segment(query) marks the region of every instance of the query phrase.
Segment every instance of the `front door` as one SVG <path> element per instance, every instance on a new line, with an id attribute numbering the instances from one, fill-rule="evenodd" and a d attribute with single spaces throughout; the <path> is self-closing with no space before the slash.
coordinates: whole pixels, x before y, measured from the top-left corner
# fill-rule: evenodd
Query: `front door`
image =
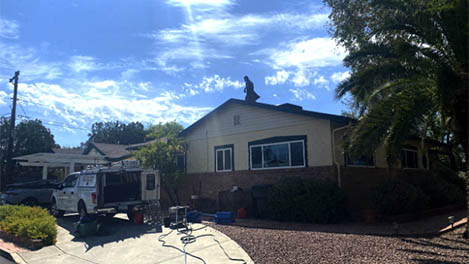
<path id="1" fill-rule="evenodd" d="M 142 200 L 159 200 L 160 198 L 160 176 L 158 171 L 152 170 L 144 170 L 141 175 L 142 175 Z"/>

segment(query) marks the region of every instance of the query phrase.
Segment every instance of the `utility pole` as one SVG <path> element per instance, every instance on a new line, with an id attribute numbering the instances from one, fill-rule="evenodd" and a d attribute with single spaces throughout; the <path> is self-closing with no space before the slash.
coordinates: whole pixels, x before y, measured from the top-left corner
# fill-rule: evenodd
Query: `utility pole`
<path id="1" fill-rule="evenodd" d="M 11 84 L 14 80 L 14 91 L 12 107 L 10 121 L 9 135 L 8 142 L 6 160 L 6 168 L 5 173 L 2 173 L 0 181 L 0 186 L 2 191 L 4 191 L 8 180 L 11 176 L 13 164 L 12 161 L 13 139 L 13 131 L 15 127 L 16 112 L 17 92 L 18 82 L 20 71 L 16 71 L 15 74 L 9 81 Z"/>

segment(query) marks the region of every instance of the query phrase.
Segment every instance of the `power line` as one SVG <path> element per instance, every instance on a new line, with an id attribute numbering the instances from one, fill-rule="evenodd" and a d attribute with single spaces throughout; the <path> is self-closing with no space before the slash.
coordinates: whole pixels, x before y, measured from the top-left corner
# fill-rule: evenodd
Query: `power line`
<path id="1" fill-rule="evenodd" d="M 20 107 L 25 116 L 27 116 L 27 115 L 24 109 L 20 103 L 19 105 Z"/>
<path id="2" fill-rule="evenodd" d="M 81 114 L 87 116 L 85 115 L 89 115 L 88 114 L 78 110 L 64 108 L 62 107 L 58 107 L 55 105 L 53 105 L 53 108 L 57 108 L 56 109 L 69 112 L 73 112 Z M 48 105 L 31 101 L 32 100 L 23 99 L 19 99 L 17 100 L 29 103 L 36 105 L 43 106 L 49 109 L 51 108 L 51 105 Z"/>
<path id="3" fill-rule="evenodd" d="M 45 119 L 41 118 L 37 118 L 44 122 L 44 124 L 66 128 L 72 129 L 75 130 L 81 130 L 89 132 L 90 130 L 85 128 L 73 126 L 63 123 Z M 30 120 L 33 118 L 29 116 L 18 115 L 19 117 L 24 118 Z"/>
<path id="4" fill-rule="evenodd" d="M 51 120 L 48 120 L 43 118 L 39 118 L 40 120 L 45 121 L 44 124 L 66 128 L 77 130 L 81 130 L 89 132 L 91 130 L 85 128 L 69 126 L 68 124 L 63 123 Z M 24 116 L 19 116 L 27 119 L 31 119 L 31 117 L 27 115 L 24 109 L 21 104 L 19 104 L 24 114 Z M 18 99 L 20 100 L 28 102 L 33 104 L 47 106 L 47 105 L 42 104 L 29 101 L 30 100 Z M 49 123 L 46 123 L 47 122 Z"/>

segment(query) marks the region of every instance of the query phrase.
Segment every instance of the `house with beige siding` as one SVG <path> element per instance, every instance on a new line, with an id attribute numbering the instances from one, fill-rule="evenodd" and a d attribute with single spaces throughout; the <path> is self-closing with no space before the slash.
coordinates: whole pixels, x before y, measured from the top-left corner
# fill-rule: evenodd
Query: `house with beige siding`
<path id="1" fill-rule="evenodd" d="M 341 185 L 341 172 L 350 167 L 368 169 L 387 168 L 384 146 L 376 149 L 373 156 L 350 160 L 344 151 L 343 146 L 344 137 L 349 127 L 355 120 L 348 117 L 305 110 L 300 106 L 289 104 L 273 105 L 261 103 L 250 103 L 243 100 L 230 99 L 181 132 L 179 136 L 183 137 L 187 145 L 186 160 L 186 170 L 193 184 L 192 190 L 200 189 L 198 193 L 216 199 L 219 191 L 228 190 L 234 186 L 248 189 L 257 184 L 269 184 L 274 183 L 283 177 L 293 176 L 326 178 L 337 182 Z M 409 139 L 403 149 L 401 162 L 396 166 L 406 169 L 426 169 L 430 167 L 429 150 L 431 143 L 426 143 L 423 147 L 420 141 Z"/>
<path id="2" fill-rule="evenodd" d="M 303 110 L 301 106 L 289 104 L 283 104 L 278 106 L 260 103 L 249 103 L 242 100 L 230 99 L 198 121 L 184 130 L 180 134 L 187 142 L 186 165 L 187 173 L 221 173 L 237 171 L 251 171 L 300 168 L 339 165 L 344 166 L 387 167 L 384 147 L 377 148 L 373 157 L 364 157 L 359 160 L 349 160 L 343 149 L 344 134 L 349 126 L 354 120 L 348 117 Z M 428 168 L 428 151 L 429 143 L 422 147 L 417 139 L 407 141 L 404 148 L 402 168 Z"/>

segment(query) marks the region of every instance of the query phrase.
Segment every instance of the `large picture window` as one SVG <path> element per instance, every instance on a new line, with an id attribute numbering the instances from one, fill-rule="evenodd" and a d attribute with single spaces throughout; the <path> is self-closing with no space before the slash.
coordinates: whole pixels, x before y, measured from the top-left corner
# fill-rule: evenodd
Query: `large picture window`
<path id="1" fill-rule="evenodd" d="M 227 146 L 223 146 L 215 147 L 215 168 L 216 172 L 220 172 L 233 171 L 233 145 L 225 145 Z"/>
<path id="2" fill-rule="evenodd" d="M 416 149 L 404 148 L 401 152 L 401 167 L 404 168 L 418 168 L 418 160 L 417 151 Z"/>
<path id="3" fill-rule="evenodd" d="M 306 162 L 304 140 L 297 140 L 295 141 L 280 142 L 252 145 L 250 145 L 250 164 L 252 169 L 282 168 L 297 167 L 305 167 Z"/>

